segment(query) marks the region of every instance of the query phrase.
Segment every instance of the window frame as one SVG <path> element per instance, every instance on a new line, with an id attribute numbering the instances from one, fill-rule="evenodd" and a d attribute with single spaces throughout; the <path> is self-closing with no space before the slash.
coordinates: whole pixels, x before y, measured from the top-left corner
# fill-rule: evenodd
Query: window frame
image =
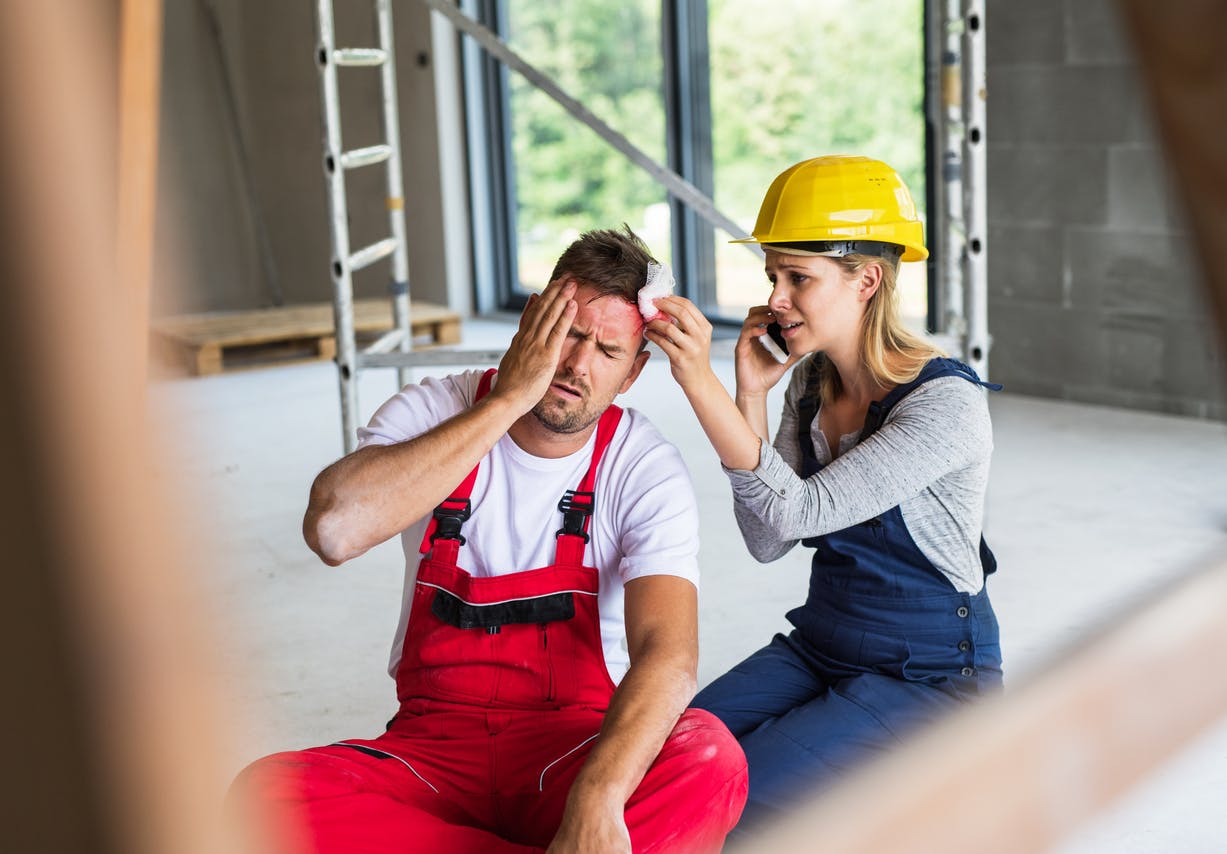
<path id="1" fill-rule="evenodd" d="M 509 70 L 468 38 L 462 55 L 470 171 L 470 201 L 476 308 L 480 313 L 523 310 L 529 293 L 518 281 L 515 168 L 511 134 Z M 707 0 L 661 0 L 662 85 L 668 167 L 712 197 L 714 181 Z M 672 255 L 679 293 L 695 302 L 717 327 L 739 327 L 744 318 L 721 315 L 717 301 L 716 228 L 668 193 L 671 215 Z M 934 0 L 922 0 L 924 100 L 925 193 L 930 232 L 938 187 L 934 175 L 931 86 L 934 69 L 930 9 Z M 505 40 L 508 28 L 506 0 L 460 0 L 461 9 Z M 926 329 L 935 330 L 939 305 L 937 242 L 930 239 L 926 300 L 927 306 Z"/>

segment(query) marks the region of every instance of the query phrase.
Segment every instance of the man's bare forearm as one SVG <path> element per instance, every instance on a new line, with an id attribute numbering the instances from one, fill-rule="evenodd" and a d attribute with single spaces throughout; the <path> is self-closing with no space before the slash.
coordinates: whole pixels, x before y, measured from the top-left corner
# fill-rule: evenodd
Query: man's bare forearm
<path id="1" fill-rule="evenodd" d="M 626 587 L 627 636 L 632 665 L 613 695 L 598 739 L 569 792 L 562 823 L 549 851 L 553 854 L 575 851 L 629 851 L 629 843 L 623 815 L 627 801 L 638 787 L 695 693 L 697 681 L 697 592 L 691 582 L 672 576 L 650 576 L 629 582 Z"/>
<path id="2" fill-rule="evenodd" d="M 696 691 L 694 658 L 678 650 L 661 649 L 642 656 L 639 662 L 631 666 L 611 700 L 597 743 L 572 787 L 572 798 L 607 798 L 621 810 L 640 783 Z"/>
<path id="3" fill-rule="evenodd" d="M 520 319 L 520 326 L 500 364 L 498 385 L 481 402 L 412 440 L 392 446 L 361 449 L 326 468 L 314 481 L 303 525 L 305 542 L 329 565 L 339 565 L 400 532 L 430 512 L 461 481 L 507 431 L 543 397 L 556 368 L 563 343 L 576 311 L 574 281 L 552 281 L 539 297 L 534 294 Z"/>
<path id="4" fill-rule="evenodd" d="M 433 510 L 491 449 L 521 414 L 522 405 L 493 394 L 415 439 L 394 445 L 364 448 L 337 461 L 320 473 L 313 484 L 304 521 L 305 542 L 329 565 L 339 565 L 392 537 Z"/>

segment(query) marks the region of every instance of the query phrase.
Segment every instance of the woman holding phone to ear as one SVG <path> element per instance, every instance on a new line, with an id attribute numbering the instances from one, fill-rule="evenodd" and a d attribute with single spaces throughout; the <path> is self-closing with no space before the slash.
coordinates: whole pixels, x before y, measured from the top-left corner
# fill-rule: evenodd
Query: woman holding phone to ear
<path id="1" fill-rule="evenodd" d="M 998 625 L 983 582 L 996 563 L 980 532 L 993 438 L 984 391 L 976 373 L 903 328 L 895 291 L 899 263 L 928 257 L 911 195 L 893 168 L 865 157 L 828 156 L 797 163 L 776 178 L 763 201 L 753 235 L 740 241 L 762 244 L 770 293 L 767 304 L 750 309 L 736 346 L 736 395 L 731 399 L 710 365 L 711 325 L 688 299 L 670 296 L 655 301 L 666 317 L 649 322 L 647 336 L 660 346 L 732 482 L 735 514 L 749 551 L 759 562 L 772 562 L 800 543 L 813 550 L 809 597 L 786 615 L 792 627 L 700 692 L 693 704 L 717 715 L 740 741 L 749 762 L 750 794 L 740 828 L 750 827 L 899 741 L 908 731 L 1002 684 Z M 768 434 L 766 394 L 794 366 L 775 443 Z M 775 322 L 790 354 L 781 363 L 758 341 Z M 761 584 L 768 576 L 748 570 L 746 583 Z"/>

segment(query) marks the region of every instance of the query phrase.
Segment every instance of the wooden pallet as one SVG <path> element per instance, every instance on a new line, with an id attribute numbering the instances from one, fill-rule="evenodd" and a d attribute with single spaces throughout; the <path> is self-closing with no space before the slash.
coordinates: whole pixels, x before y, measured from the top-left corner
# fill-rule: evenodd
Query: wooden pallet
<path id="1" fill-rule="evenodd" d="M 334 358 L 336 351 L 332 305 L 328 304 L 309 304 L 247 311 L 213 312 L 159 318 L 152 323 L 153 345 L 163 362 L 197 376 L 215 374 L 225 370 L 291 362 Z M 440 306 L 416 301 L 411 304 L 411 327 L 416 346 L 454 344 L 460 341 L 460 315 Z M 372 340 L 393 327 L 390 299 L 364 299 L 355 302 L 354 323 L 360 340 Z"/>

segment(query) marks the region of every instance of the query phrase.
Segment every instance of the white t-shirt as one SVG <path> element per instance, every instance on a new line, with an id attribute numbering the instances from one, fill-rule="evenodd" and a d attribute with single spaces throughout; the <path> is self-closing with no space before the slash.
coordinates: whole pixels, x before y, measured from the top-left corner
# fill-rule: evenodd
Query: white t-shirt
<path id="1" fill-rule="evenodd" d="M 698 512 L 692 484 L 680 454 L 641 413 L 626 409 L 596 472 L 595 512 L 590 524 L 584 564 L 595 567 L 601 576 L 598 603 L 605 660 L 611 677 L 616 684 L 629 667 L 624 625 L 623 584 L 638 577 L 659 574 L 683 577 L 698 586 Z M 490 577 L 547 566 L 554 561 L 555 535 L 563 520 L 556 506 L 566 491 L 576 489 L 591 463 L 596 431 L 580 451 L 559 459 L 544 459 L 527 453 L 505 434 L 482 461 L 471 496 L 472 516 L 462 527 L 467 543 L 459 548 L 458 566 L 477 577 Z M 359 429 L 359 447 L 394 444 L 416 437 L 471 406 L 483 372 L 476 370 L 408 386 L 381 406 L 366 428 Z M 401 533 L 406 562 L 405 581 L 400 620 L 391 651 L 390 672 L 395 675 L 404 640 L 420 556 L 419 549 L 429 514 Z"/>

